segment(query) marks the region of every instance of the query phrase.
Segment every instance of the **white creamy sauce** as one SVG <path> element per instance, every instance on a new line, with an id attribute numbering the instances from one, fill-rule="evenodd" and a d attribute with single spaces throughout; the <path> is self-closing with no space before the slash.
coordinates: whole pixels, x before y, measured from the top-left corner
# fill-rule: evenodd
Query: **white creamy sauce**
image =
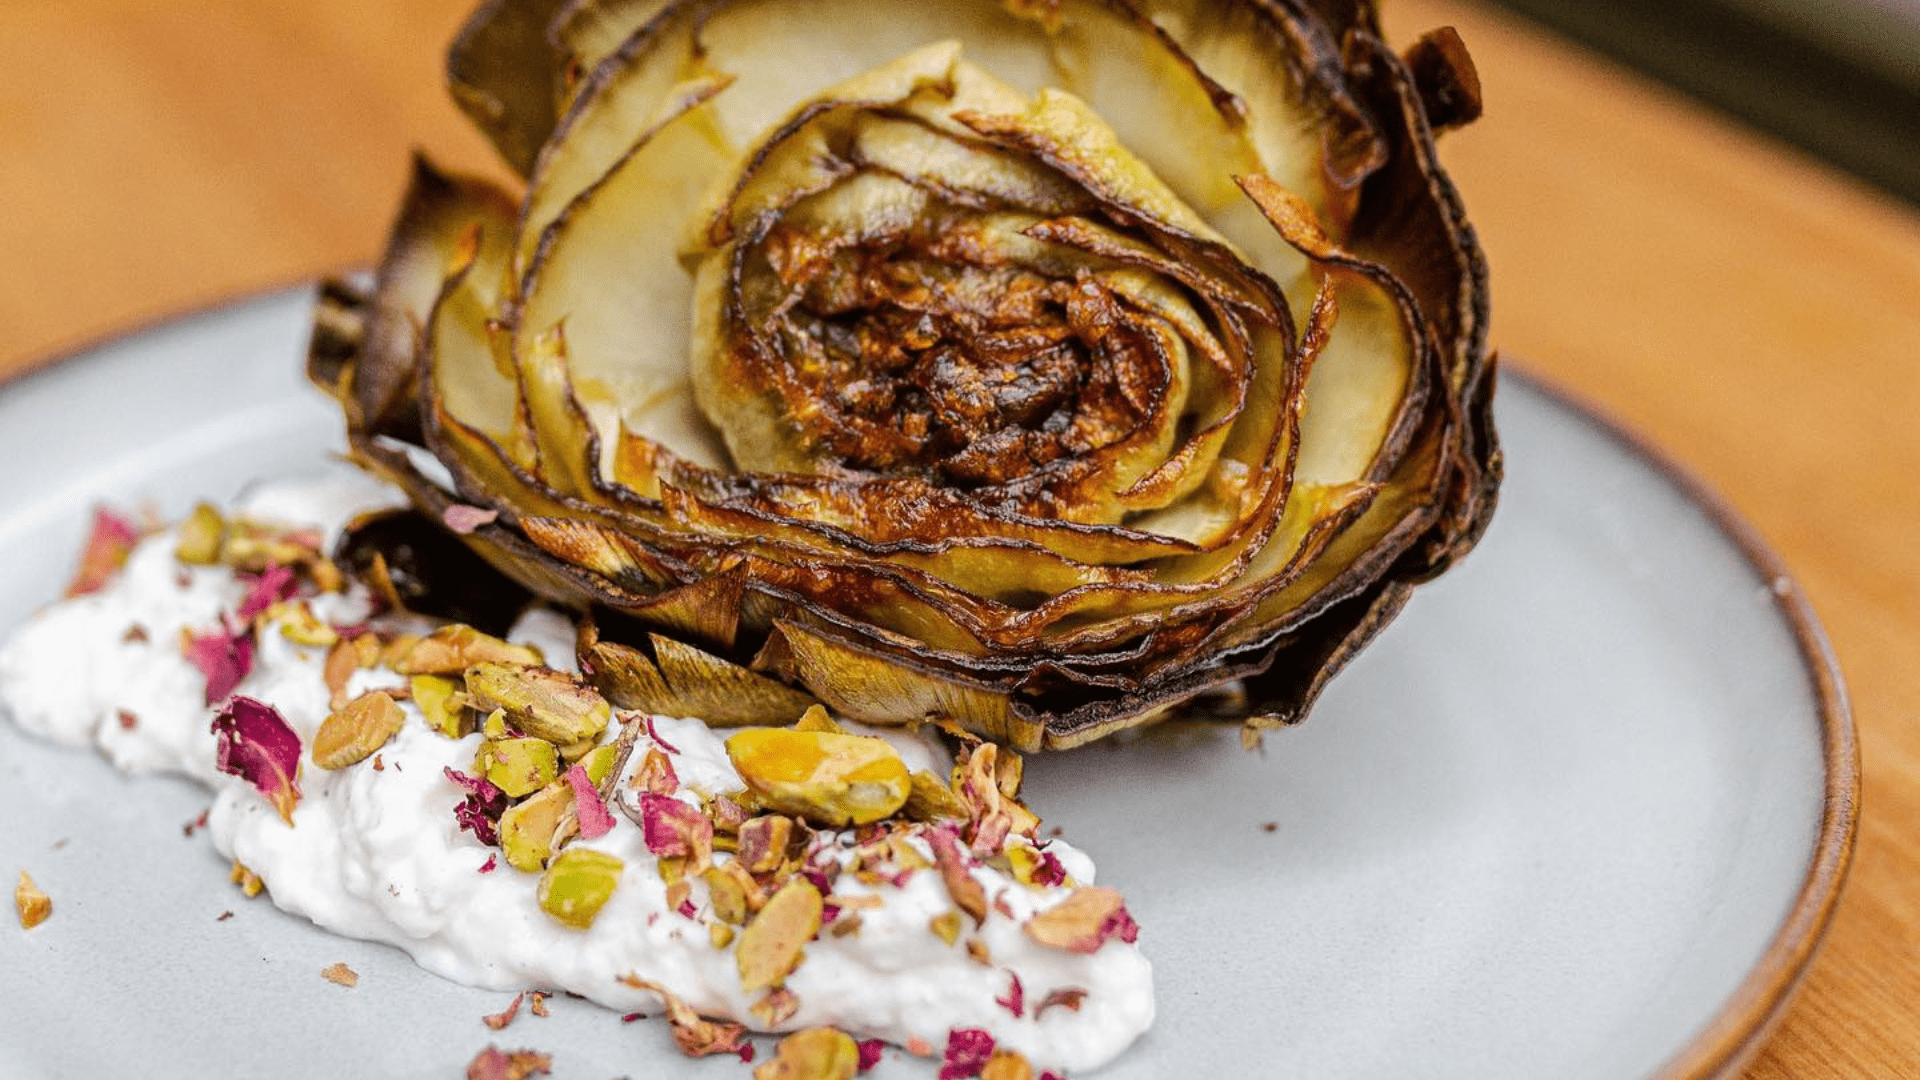
<path id="1" fill-rule="evenodd" d="M 331 773 L 303 759 L 292 828 L 250 784 L 217 771 L 203 676 L 181 653 L 181 628 L 204 633 L 239 606 L 248 589 L 228 569 L 181 567 L 171 531 L 144 540 L 119 576 L 100 591 L 43 609 L 0 649 L 0 700 L 23 728 L 72 745 L 95 744 L 123 770 L 182 772 L 217 789 L 208 830 L 217 848 L 261 876 L 275 904 L 336 933 L 396 945 L 436 975 L 487 988 L 569 990 L 621 1012 L 659 1010 L 656 995 L 621 982 L 624 975 L 665 985 L 702 1014 L 754 1022 L 731 952 L 713 946 L 705 883 L 694 878 L 692 919 L 668 908 L 665 886 L 638 826 L 618 812 L 611 832 L 581 844 L 613 854 L 625 863 L 618 887 L 589 930 L 573 930 L 548 917 L 535 900 L 538 877 L 488 859 L 498 853 L 458 827 L 453 811 L 463 795 L 442 770 L 472 771 L 480 735 L 452 740 L 429 729 L 409 701 L 410 722 L 380 752 L 383 769 L 361 764 Z M 1113 938 L 1089 955 L 1041 946 L 1022 932 L 1023 919 L 1066 898 L 1067 888 L 1032 889 L 985 865 L 972 874 L 1014 917 L 992 910 L 976 933 L 991 959 L 984 965 L 928 928 L 954 905 L 937 871 L 915 871 L 901 885 L 870 888 L 846 874 L 834 885 L 835 896 L 879 895 L 882 905 L 860 911 L 859 932 L 838 937 L 822 932 L 786 983 L 800 1003 L 781 1031 L 825 1024 L 902 1045 L 918 1040 L 938 1054 L 952 1028 L 984 1028 L 1041 1069 L 1087 1070 L 1114 1058 L 1152 1022 L 1151 966 L 1136 947 Z M 297 645 L 270 628 L 260 633 L 253 669 L 235 691 L 273 705 L 308 745 L 330 708 L 321 673 L 326 649 Z M 344 471 L 320 481 L 262 485 L 236 508 L 241 515 L 333 532 L 358 510 L 397 504 L 395 492 Z M 696 721 L 656 718 L 653 724 L 683 786 L 716 794 L 742 788 L 719 736 Z M 554 666 L 570 666 L 572 625 L 558 613 L 535 611 L 511 635 L 539 646 Z M 364 620 L 370 604 L 357 587 L 347 595 L 311 598 L 315 614 L 338 625 Z M 937 751 L 909 734 L 886 732 L 912 769 L 946 769 Z M 1056 839 L 1047 848 L 1082 886 L 1094 880 L 1086 856 Z M 1078 1010 L 1058 1007 L 1033 1015 L 1050 991 L 1070 988 L 1088 991 Z M 400 684 L 401 677 L 379 668 L 357 672 L 350 692 Z M 1025 1014 L 1017 1019 L 1003 1003 L 1016 975 L 1025 993 Z M 627 768 L 637 769 L 652 741 L 642 735 Z"/>

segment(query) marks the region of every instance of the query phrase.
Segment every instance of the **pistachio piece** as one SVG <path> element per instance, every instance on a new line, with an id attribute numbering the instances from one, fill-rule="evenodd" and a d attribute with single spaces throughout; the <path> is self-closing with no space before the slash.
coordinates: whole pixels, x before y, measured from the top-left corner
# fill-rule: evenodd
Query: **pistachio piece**
<path id="1" fill-rule="evenodd" d="M 525 872 L 539 872 L 552 854 L 554 835 L 564 814 L 572 805 L 573 794 L 570 785 L 554 782 L 530 797 L 509 807 L 501 813 L 498 824 L 499 843 L 508 865 Z"/>
<path id="2" fill-rule="evenodd" d="M 466 689 L 479 709 L 503 709 L 510 721 L 522 731 L 562 746 L 592 739 L 605 730 L 612 715 L 609 703 L 596 691 L 571 675 L 551 669 L 525 667 L 485 660 L 466 667 Z"/>
<path id="3" fill-rule="evenodd" d="M 809 707 L 793 725 L 793 729 L 799 731 L 813 731 L 840 734 L 848 733 L 845 728 L 833 720 L 824 706 L 816 704 Z"/>
<path id="4" fill-rule="evenodd" d="M 736 848 L 738 862 L 748 871 L 755 874 L 771 873 L 784 863 L 793 834 L 793 820 L 780 815 L 763 815 L 743 822 L 738 829 Z"/>
<path id="5" fill-rule="evenodd" d="M 860 1071 L 861 1057 L 857 1043 L 851 1036 L 832 1027 L 815 1027 L 801 1030 L 784 1038 L 776 1048 L 775 1057 L 755 1069 L 754 1080 L 848 1080 Z"/>
<path id="6" fill-rule="evenodd" d="M 752 877 L 736 860 L 709 867 L 702 875 L 708 886 L 710 903 L 714 916 L 724 924 L 744 926 L 757 908 L 764 905 L 765 897 Z"/>
<path id="7" fill-rule="evenodd" d="M 820 892 L 805 878 L 797 876 L 788 880 L 768 901 L 741 933 L 736 948 L 736 962 L 743 990 L 749 992 L 778 985 L 797 968 L 804 958 L 804 947 L 821 929 L 824 903 Z"/>
<path id="8" fill-rule="evenodd" d="M 282 636 L 295 644 L 318 647 L 332 646 L 339 641 L 339 633 L 334 627 L 318 617 L 304 599 L 276 603 L 264 613 L 266 618 L 277 625 Z"/>
<path id="9" fill-rule="evenodd" d="M 214 565 L 219 559 L 226 523 L 217 508 L 206 502 L 199 502 L 178 527 L 175 554 L 177 560 L 185 564 L 207 566 Z"/>
<path id="10" fill-rule="evenodd" d="M 583 847 L 572 847 L 555 857 L 540 880 L 537 895 L 540 906 L 553 918 L 564 925 L 583 930 L 590 927 L 601 909 L 617 888 L 624 865 L 621 859 L 607 853 Z"/>
<path id="11" fill-rule="evenodd" d="M 450 624 L 419 640 L 393 662 L 394 669 L 403 674 L 456 674 L 482 662 L 504 665 L 531 666 L 544 662 L 541 653 L 533 647 L 509 643 L 463 624 Z"/>
<path id="12" fill-rule="evenodd" d="M 979 1074 L 980 1080 L 1034 1080 L 1035 1074 L 1031 1065 L 1024 1056 L 1015 1051 L 1006 1049 L 996 1049 Z"/>
<path id="13" fill-rule="evenodd" d="M 926 822 L 942 819 L 966 820 L 970 815 L 967 807 L 955 794 L 947 782 L 930 772 L 922 770 L 911 774 L 909 795 L 901 810 L 901 815 L 911 821 Z"/>
<path id="14" fill-rule="evenodd" d="M 252 898 L 257 897 L 264 889 L 264 882 L 261 878 L 238 860 L 233 860 L 230 875 L 230 881 L 239 886 L 245 897 Z"/>
<path id="15" fill-rule="evenodd" d="M 476 753 L 474 771 L 497 786 L 511 798 L 516 798 L 536 791 L 555 780 L 559 773 L 557 752 L 552 743 L 527 736 L 484 740 Z"/>
<path id="16" fill-rule="evenodd" d="M 455 700 L 461 684 L 445 675 L 413 675 L 409 681 L 412 698 L 421 711 L 428 727 L 449 738 L 461 738 L 472 730 L 471 720 L 462 700 Z"/>
<path id="17" fill-rule="evenodd" d="M 893 746 L 879 737 L 784 729 L 749 729 L 735 734 L 726 740 L 728 755 L 739 774 L 765 806 L 831 827 L 866 824 L 890 817 L 904 806 L 912 786 L 907 767 Z"/>
<path id="18" fill-rule="evenodd" d="M 16 912 L 22 929 L 30 929 L 45 921 L 52 913 L 52 902 L 48 894 L 41 890 L 26 871 L 22 869 L 15 893 Z"/>
<path id="19" fill-rule="evenodd" d="M 318 768 L 336 770 L 358 763 L 386 745 L 404 724 L 405 713 L 386 691 L 372 691 L 360 695 L 329 715 L 316 732 L 312 746 L 312 759 Z"/>

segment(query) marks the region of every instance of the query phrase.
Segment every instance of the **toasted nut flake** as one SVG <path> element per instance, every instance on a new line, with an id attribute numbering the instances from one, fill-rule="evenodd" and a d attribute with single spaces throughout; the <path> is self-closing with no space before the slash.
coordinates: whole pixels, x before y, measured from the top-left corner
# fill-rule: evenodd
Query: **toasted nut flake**
<path id="1" fill-rule="evenodd" d="M 321 974 L 329 981 L 341 986 L 349 988 L 356 986 L 359 979 L 359 975 L 347 965 L 343 962 L 333 964 L 322 970 Z"/>
<path id="2" fill-rule="evenodd" d="M 861 1054 L 857 1043 L 848 1035 L 832 1027 L 815 1027 L 802 1030 L 784 1038 L 777 1047 L 775 1057 L 755 1069 L 754 1080 L 849 1080 L 861 1069 Z"/>
<path id="3" fill-rule="evenodd" d="M 546 1018 L 549 1014 L 549 1010 L 546 1004 L 548 994 L 540 991 L 530 991 L 529 996 L 529 1003 L 532 1013 L 537 1017 Z"/>
<path id="4" fill-rule="evenodd" d="M 929 930 L 951 947 L 957 942 L 963 925 L 963 919 L 961 911 L 951 909 L 929 920 Z"/>
<path id="5" fill-rule="evenodd" d="M 563 925 L 583 930 L 590 927 L 601 909 L 617 888 L 624 863 L 613 855 L 583 847 L 573 847 L 556 856 L 541 879 L 538 889 L 538 900 L 542 909 Z"/>
<path id="6" fill-rule="evenodd" d="M 1116 936 L 1127 942 L 1135 940 L 1137 929 L 1118 892 L 1109 888 L 1090 886 L 1075 889 L 1065 900 L 1035 915 L 1023 925 L 1026 935 L 1043 945 L 1068 951 L 1089 954 L 1097 951 L 1108 938 Z"/>
<path id="7" fill-rule="evenodd" d="M 503 855 L 510 866 L 528 873 L 541 871 L 552 853 L 555 833 L 564 814 L 572 806 L 573 794 L 570 785 L 555 782 L 532 796 L 507 808 L 499 817 L 498 836 Z"/>
<path id="8" fill-rule="evenodd" d="M 315 734 L 311 751 L 314 764 L 321 769 L 336 770 L 358 763 L 386 745 L 404 724 L 405 713 L 389 694 L 383 691 L 373 691 L 359 696 L 328 716 Z"/>
<path id="9" fill-rule="evenodd" d="M 479 663 L 515 666 L 534 666 L 544 662 L 541 653 L 531 646 L 512 644 L 463 624 L 452 624 L 439 628 L 407 649 L 391 666 L 401 674 L 458 674 Z"/>
<path id="10" fill-rule="evenodd" d="M 510 722 L 525 733 L 546 739 L 560 746 L 593 739 L 606 729 L 611 716 L 611 707 L 599 693 L 572 676 L 552 669 L 523 667 L 484 661 L 466 668 L 466 690 L 480 709 L 504 709 Z"/>
<path id="11" fill-rule="evenodd" d="M 783 729 L 748 729 L 727 738 L 728 757 L 748 785 L 765 806 L 830 827 L 866 824 L 893 816 L 907 800 L 911 785 L 907 767 L 891 744 L 878 737 Z"/>
<path id="12" fill-rule="evenodd" d="M 230 875 L 230 881 L 240 886 L 243 895 L 249 898 L 257 897 L 264 889 L 264 881 L 236 859 L 232 864 L 232 869 Z"/>
<path id="13" fill-rule="evenodd" d="M 557 752 L 553 744 L 540 738 L 523 737 L 484 740 L 476 752 L 474 769 L 512 798 L 529 794 L 554 781 L 559 775 Z"/>
<path id="14" fill-rule="evenodd" d="M 1035 1073 L 1030 1063 L 1018 1052 L 1006 1049 L 996 1049 L 979 1074 L 980 1080 L 1034 1080 Z"/>
<path id="15" fill-rule="evenodd" d="M 421 711 L 428 726 L 446 737 L 461 738 L 472 730 L 471 719 L 463 700 L 456 697 L 461 685 L 452 678 L 436 675 L 414 675 L 408 680 L 412 698 Z"/>
<path id="16" fill-rule="evenodd" d="M 973 962 L 982 966 L 992 966 L 993 962 L 990 950 L 985 941 L 979 938 L 969 938 L 966 943 L 965 948 L 969 959 Z"/>
<path id="17" fill-rule="evenodd" d="M 800 1004 L 799 996 L 783 986 L 777 986 L 770 989 L 760 999 L 749 1006 L 749 1010 L 764 1030 L 777 1029 L 798 1012 Z"/>
<path id="18" fill-rule="evenodd" d="M 948 784 L 930 772 L 922 770 L 911 775 L 909 796 L 901 810 L 901 816 L 915 822 L 929 822 L 942 819 L 967 820 L 970 815 L 967 807 L 954 793 Z"/>
<path id="19" fill-rule="evenodd" d="M 48 894 L 41 890 L 26 871 L 22 869 L 15 893 L 15 904 L 18 918 L 22 929 L 30 929 L 44 922 L 52 913 L 52 902 Z"/>
<path id="20" fill-rule="evenodd" d="M 824 904 L 821 894 L 806 878 L 796 876 L 776 891 L 742 933 L 735 951 L 742 989 L 749 992 L 780 984 L 804 960 L 804 946 L 821 930 Z"/>
<path id="21" fill-rule="evenodd" d="M 226 524 L 218 509 L 205 501 L 197 504 L 178 527 L 175 556 L 178 561 L 191 565 L 209 566 L 218 563 Z"/>

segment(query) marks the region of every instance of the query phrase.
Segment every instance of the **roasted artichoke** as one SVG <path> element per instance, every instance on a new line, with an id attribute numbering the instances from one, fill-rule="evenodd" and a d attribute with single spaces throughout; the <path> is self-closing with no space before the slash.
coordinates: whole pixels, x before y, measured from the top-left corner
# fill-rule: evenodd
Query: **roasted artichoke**
<path id="1" fill-rule="evenodd" d="M 1478 114 L 1478 85 L 1459 38 L 1442 29 L 1398 56 L 1383 45 L 1372 3 L 1324 0 L 488 0 L 463 29 L 449 57 L 453 94 L 526 183 L 519 196 L 420 163 L 370 294 L 338 282 L 324 288 L 308 369 L 342 404 L 354 454 L 506 575 L 539 595 L 591 613 L 581 661 L 616 704 L 725 722 L 789 721 L 815 699 L 848 717 L 889 725 L 939 718 L 1023 749 L 1069 746 L 1159 718 L 1199 697 L 1258 728 L 1297 720 L 1328 678 L 1428 579 L 1473 545 L 1491 511 L 1497 480 L 1483 263 L 1432 136 Z"/>

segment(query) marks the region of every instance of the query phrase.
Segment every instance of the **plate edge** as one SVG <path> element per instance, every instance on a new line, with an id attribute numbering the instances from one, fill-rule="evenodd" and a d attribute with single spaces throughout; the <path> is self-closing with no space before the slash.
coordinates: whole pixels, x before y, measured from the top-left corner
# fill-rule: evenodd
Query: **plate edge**
<path id="1" fill-rule="evenodd" d="M 1566 388 L 1502 356 L 1498 377 L 1518 382 L 1577 417 L 1655 470 L 1701 510 L 1771 587 L 1774 605 L 1791 629 L 1818 706 L 1825 781 L 1821 823 L 1806 876 L 1792 906 L 1757 962 L 1714 1016 L 1684 1048 L 1647 1076 L 1646 1080 L 1734 1080 L 1759 1053 L 1782 1020 L 1830 926 L 1851 863 L 1857 832 L 1860 795 L 1860 753 L 1850 703 L 1833 648 L 1800 584 L 1781 557 L 1715 488 L 1632 428 Z"/>

